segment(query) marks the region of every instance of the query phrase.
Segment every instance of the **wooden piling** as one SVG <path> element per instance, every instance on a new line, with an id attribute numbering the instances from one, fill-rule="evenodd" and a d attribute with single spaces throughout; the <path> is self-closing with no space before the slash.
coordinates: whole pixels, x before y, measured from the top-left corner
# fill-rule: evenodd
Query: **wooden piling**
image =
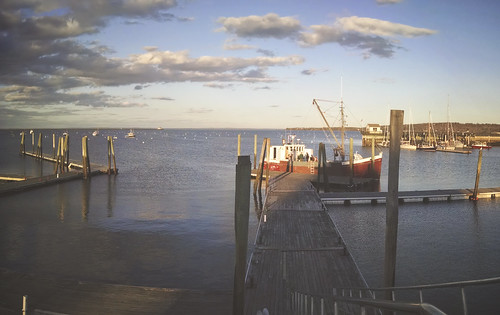
<path id="1" fill-rule="evenodd" d="M 238 134 L 237 152 L 237 155 L 240 156 L 241 154 L 241 134 Z"/>
<path id="2" fill-rule="evenodd" d="M 317 180 L 320 185 L 322 184 L 324 191 L 327 191 L 329 183 L 328 178 L 326 166 L 326 150 L 324 142 L 319 144 L 318 153 L 318 180 Z"/>
<path id="3" fill-rule="evenodd" d="M 349 153 L 350 171 L 350 179 L 351 183 L 353 182 L 354 172 L 354 159 L 353 144 L 353 140 L 351 137 L 349 143 L 349 148 L 350 152 Z"/>
<path id="4" fill-rule="evenodd" d="M 399 174 L 400 146 L 400 141 L 403 129 L 403 125 L 404 111 L 400 110 L 391 110 L 390 123 L 390 148 L 389 157 L 388 180 L 388 190 L 386 200 L 386 221 L 385 244 L 384 282 L 384 287 L 395 287 L 395 282 L 396 263 L 397 243 L 398 217 L 398 196 Z M 385 291 L 385 299 L 391 300 L 392 296 L 390 291 Z"/>
<path id="5" fill-rule="evenodd" d="M 26 152 L 25 149 L 25 133 L 23 130 L 21 133 L 20 153 L 21 155 L 25 153 Z"/>
<path id="6" fill-rule="evenodd" d="M 34 139 L 35 135 L 33 131 L 30 131 L 32 138 L 32 153 L 36 152 L 35 151 L 34 143 Z"/>
<path id="7" fill-rule="evenodd" d="M 262 181 L 264 166 L 267 143 L 267 138 L 264 138 L 261 149 L 259 164 L 257 171 L 256 177 L 254 183 L 254 195 L 256 194 L 258 189 L 260 191 L 262 185 Z"/>
<path id="8" fill-rule="evenodd" d="M 257 134 L 255 134 L 254 137 L 254 164 L 253 164 L 255 168 L 257 165 Z"/>
<path id="9" fill-rule="evenodd" d="M 249 216 L 250 194 L 251 168 L 250 156 L 238 156 L 238 163 L 236 167 L 235 207 L 235 236 L 236 242 L 235 255 L 236 253 L 235 262 L 234 282 L 233 293 L 233 314 L 238 315 L 244 315 L 245 288 L 246 258 L 248 239 L 248 226 Z"/>
<path id="10" fill-rule="evenodd" d="M 476 175 L 475 186 L 473 194 L 470 198 L 470 199 L 475 201 L 478 200 L 477 194 L 478 196 L 478 190 L 480 175 L 481 171 L 482 159 L 482 155 L 483 151 L 482 148 L 480 148 L 478 158 L 477 170 Z"/>
<path id="11" fill-rule="evenodd" d="M 56 162 L 54 172 L 56 174 L 62 173 L 63 168 L 62 165 L 63 161 L 62 160 L 62 146 L 63 140 L 62 142 L 62 137 L 59 137 L 58 142 L 57 151 Z"/>
<path id="12" fill-rule="evenodd" d="M 55 144 L 56 140 L 55 134 L 52 134 L 52 142 L 53 156 L 54 160 L 56 157 L 56 148 Z"/>
<path id="13" fill-rule="evenodd" d="M 90 163 L 88 153 L 88 138 L 89 137 L 86 136 L 82 137 L 82 159 L 83 171 L 83 175 L 84 179 L 87 179 L 89 176 L 91 171 L 90 167 Z"/>
<path id="14" fill-rule="evenodd" d="M 267 138 L 266 145 L 266 158 L 267 162 L 266 175 L 266 189 L 267 189 L 269 182 L 270 163 L 269 165 L 270 158 L 270 147 L 271 143 L 270 138 Z"/>
<path id="15" fill-rule="evenodd" d="M 66 170 L 68 170 L 69 164 L 69 134 L 66 134 L 64 137 L 64 148 L 63 153 L 64 157 L 63 162 L 64 160 L 63 166 L 67 167 L 66 168 Z"/>
<path id="16" fill-rule="evenodd" d="M 29 296 L 25 295 L 24 294 L 23 299 L 22 314 L 25 315 L 28 313 L 28 300 L 27 302 L 28 297 Z"/>
<path id="17" fill-rule="evenodd" d="M 108 139 L 108 175 L 111 174 L 111 159 L 113 162 L 113 167 L 114 165 L 113 172 L 116 176 L 117 172 L 117 170 L 115 156 L 114 149 L 113 140 L 111 136 L 108 136 L 107 141 Z"/>
<path id="18" fill-rule="evenodd" d="M 374 163 L 375 159 L 375 146 L 376 142 L 375 138 L 372 138 L 371 145 L 371 167 L 370 172 L 372 176 L 375 172 L 375 167 Z"/>
<path id="19" fill-rule="evenodd" d="M 42 157 L 42 133 L 40 132 L 39 134 L 37 146 L 36 153 L 36 157 L 41 159 Z"/>

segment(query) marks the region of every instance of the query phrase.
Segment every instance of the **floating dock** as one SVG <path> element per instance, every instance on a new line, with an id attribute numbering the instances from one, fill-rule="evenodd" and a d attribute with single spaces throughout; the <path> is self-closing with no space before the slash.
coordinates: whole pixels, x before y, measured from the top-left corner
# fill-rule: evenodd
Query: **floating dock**
<path id="1" fill-rule="evenodd" d="M 287 314 L 312 312 L 319 314 L 333 314 L 332 292 L 335 287 L 366 287 L 366 283 L 348 250 L 338 230 L 330 217 L 315 188 L 311 183 L 308 175 L 293 173 L 285 173 L 270 180 L 260 220 L 253 251 L 246 276 L 245 303 L 245 314 L 254 314 L 265 308 L 272 314 Z M 356 313 L 359 309 L 346 310 Z"/>
<path id="2" fill-rule="evenodd" d="M 446 190 L 437 190 L 415 191 L 400 191 L 398 194 L 399 203 L 410 202 L 419 202 L 442 201 L 461 200 L 470 199 L 474 192 L 474 189 L 450 189 Z M 353 203 L 370 203 L 374 204 L 386 202 L 387 192 L 328 192 L 319 194 L 321 199 L 325 203 L 343 203 L 347 205 Z M 477 198 L 483 198 L 494 199 L 498 196 L 500 196 L 500 187 L 494 188 L 482 188 L 478 189 Z"/>

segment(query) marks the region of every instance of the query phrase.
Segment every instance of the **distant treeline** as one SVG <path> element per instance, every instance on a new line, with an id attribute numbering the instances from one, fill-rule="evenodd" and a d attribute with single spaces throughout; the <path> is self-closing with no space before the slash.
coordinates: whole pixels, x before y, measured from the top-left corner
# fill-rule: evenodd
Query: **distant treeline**
<path id="1" fill-rule="evenodd" d="M 500 135 L 500 124 L 492 124 L 484 123 L 486 124 L 470 123 L 460 123 L 452 122 L 451 125 L 455 134 L 469 133 L 473 135 L 482 136 L 496 135 Z M 445 122 L 441 123 L 433 123 L 435 133 L 446 133 L 449 124 Z M 413 126 L 416 133 L 423 133 L 427 132 L 428 128 L 428 123 L 421 123 L 415 124 Z M 307 127 L 305 128 L 297 127 L 295 128 L 287 128 L 287 130 L 326 130 L 326 127 Z M 365 129 L 365 127 L 346 127 L 345 130 L 348 131 L 360 131 Z M 335 127 L 334 130 L 339 131 L 341 127 Z M 404 124 L 404 129 L 407 130 L 408 126 Z M 382 129 L 386 126 L 381 125 Z"/>

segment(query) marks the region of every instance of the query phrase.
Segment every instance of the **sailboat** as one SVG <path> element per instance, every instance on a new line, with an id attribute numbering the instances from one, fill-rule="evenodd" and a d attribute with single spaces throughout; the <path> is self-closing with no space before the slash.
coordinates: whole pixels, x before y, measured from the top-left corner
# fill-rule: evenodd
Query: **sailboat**
<path id="1" fill-rule="evenodd" d="M 415 143 L 415 137 L 413 125 L 410 121 L 410 124 L 408 124 L 408 139 L 402 139 L 400 143 L 400 147 L 401 149 L 410 150 L 416 150 L 417 148 L 416 144 Z M 411 113 L 410 111 L 410 115 L 411 117 Z"/>
<path id="2" fill-rule="evenodd" d="M 130 129 L 130 130 L 127 134 L 126 136 L 125 134 L 125 138 L 135 138 L 135 134 L 133 130 L 134 129 Z"/>
<path id="3" fill-rule="evenodd" d="M 434 127 L 431 123 L 431 115 L 429 110 L 429 117 L 428 128 L 426 137 L 428 141 L 420 143 L 417 148 L 418 150 L 429 151 L 429 152 L 436 151 L 437 147 L 436 138 L 435 134 Z M 431 132 L 431 125 L 432 127 L 432 135 Z"/>
<path id="4" fill-rule="evenodd" d="M 372 158 L 372 157 L 363 158 L 361 155 L 356 152 L 353 156 L 353 163 L 351 169 L 351 163 L 348 156 L 346 159 L 344 142 L 345 138 L 345 128 L 344 105 L 342 96 L 340 102 L 341 128 L 341 142 L 339 142 L 326 118 L 323 113 L 318 103 L 320 101 L 324 101 L 326 100 L 313 99 L 313 105 L 315 105 L 320 113 L 330 133 L 335 141 L 337 146 L 334 149 L 334 159 L 331 161 L 327 161 L 326 166 L 327 174 L 331 176 L 350 176 L 352 173 L 354 177 L 380 179 L 382 160 L 382 152 Z"/>

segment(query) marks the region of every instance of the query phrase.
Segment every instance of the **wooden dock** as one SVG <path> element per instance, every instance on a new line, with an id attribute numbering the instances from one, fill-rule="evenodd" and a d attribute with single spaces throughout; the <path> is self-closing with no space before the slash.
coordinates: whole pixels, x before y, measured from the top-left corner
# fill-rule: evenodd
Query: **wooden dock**
<path id="1" fill-rule="evenodd" d="M 461 200 L 468 199 L 473 195 L 474 191 L 473 189 L 448 189 L 446 190 L 407 191 L 400 191 L 398 197 L 400 203 L 409 202 L 419 202 L 442 201 Z M 321 199 L 325 203 L 342 203 L 346 204 L 357 203 L 370 203 L 374 204 L 387 202 L 386 201 L 387 192 L 328 192 L 319 194 Z M 484 198 L 493 199 L 500 195 L 500 187 L 494 188 L 479 188 L 477 198 Z"/>
<path id="2" fill-rule="evenodd" d="M 270 314 L 290 314 L 297 313 L 299 308 L 303 310 L 309 309 L 320 315 L 322 308 L 325 314 L 333 312 L 332 292 L 335 287 L 366 287 L 366 283 L 352 257 L 346 248 L 343 240 L 314 187 L 309 180 L 310 176 L 294 173 L 284 173 L 270 181 L 261 215 L 254 248 L 247 271 L 245 295 L 245 314 L 254 314 L 258 311 L 267 308 Z"/>

